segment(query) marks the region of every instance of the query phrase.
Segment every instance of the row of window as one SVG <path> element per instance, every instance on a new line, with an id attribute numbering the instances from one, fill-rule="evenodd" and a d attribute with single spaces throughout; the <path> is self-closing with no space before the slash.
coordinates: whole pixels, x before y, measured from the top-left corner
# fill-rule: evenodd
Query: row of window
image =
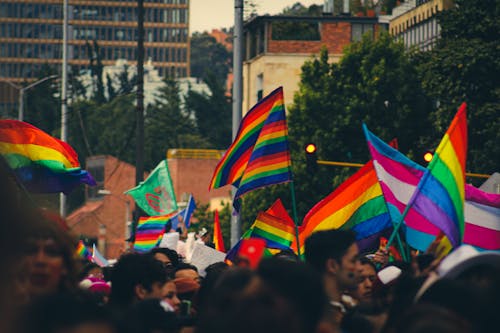
<path id="1" fill-rule="evenodd" d="M 0 17 L 27 18 L 58 19 L 62 19 L 63 17 L 62 10 L 63 8 L 61 4 L 42 4 L 8 3 L 2 1 L 0 4 Z"/>
<path id="2" fill-rule="evenodd" d="M 38 44 L 4 43 L 0 43 L 0 57 L 28 58 L 49 59 L 60 58 L 62 53 L 62 49 L 60 44 L 50 44 L 42 43 Z"/>
<path id="3" fill-rule="evenodd" d="M 7 23 L 0 23 L 0 37 L 9 38 L 26 38 L 49 39 L 62 39 L 62 25 L 42 24 L 29 24 Z"/>
<path id="4" fill-rule="evenodd" d="M 137 41 L 138 37 L 136 28 L 108 27 L 74 27 L 72 30 L 72 39 L 79 40 L 90 40 L 127 41 Z M 165 42 L 186 43 L 188 39 L 188 32 L 187 28 L 147 28 L 145 31 L 145 42 Z"/>
<path id="5" fill-rule="evenodd" d="M 411 27 L 436 15 L 436 14 L 439 10 L 438 5 L 435 5 L 437 6 L 428 9 L 426 13 L 418 14 L 415 15 L 407 20 L 396 26 L 391 28 L 391 34 L 396 35 L 403 32 Z"/>
<path id="6" fill-rule="evenodd" d="M 145 49 L 145 59 L 151 58 L 153 61 L 162 62 L 187 63 L 187 48 L 158 48 L 154 47 Z M 123 59 L 133 60 L 137 59 L 136 51 L 136 47 L 105 47 L 101 46 L 99 50 L 102 59 L 114 60 Z M 86 46 L 74 46 L 70 51 L 73 59 L 88 59 L 88 50 Z"/>
<path id="7" fill-rule="evenodd" d="M 398 36 L 398 38 L 403 40 L 406 47 L 417 45 L 422 49 L 427 50 L 435 40 L 440 33 L 440 27 L 437 22 L 436 18 L 426 22 L 418 25 L 414 26 Z M 431 43 L 428 42 L 431 41 Z"/>
<path id="8" fill-rule="evenodd" d="M 137 8 L 131 7 L 113 7 L 91 6 L 80 6 L 74 7 L 72 19 L 79 20 L 95 20 L 123 22 L 136 22 L 138 19 Z M 187 23 L 188 17 L 188 10 L 185 8 L 145 8 L 144 18 L 146 22 L 182 23 Z"/>

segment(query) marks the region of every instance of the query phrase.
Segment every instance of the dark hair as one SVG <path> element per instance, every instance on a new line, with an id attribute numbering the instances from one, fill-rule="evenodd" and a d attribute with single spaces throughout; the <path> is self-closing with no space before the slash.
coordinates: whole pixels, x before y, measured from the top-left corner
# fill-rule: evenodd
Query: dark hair
<path id="1" fill-rule="evenodd" d="M 179 257 L 178 253 L 174 250 L 167 248 L 163 248 L 155 247 L 157 248 L 153 248 L 150 252 L 150 254 L 154 256 L 157 253 L 163 254 L 163 255 L 167 256 L 174 267 L 177 267 L 179 264 Z"/>
<path id="2" fill-rule="evenodd" d="M 355 243 L 355 233 L 350 230 L 340 230 L 334 229 L 332 230 L 320 231 L 313 233 L 310 237 L 306 239 L 305 246 L 305 254 L 306 262 L 312 265 L 317 270 L 323 273 L 325 269 L 325 264 L 328 259 L 333 259 L 340 263 L 342 258 L 346 253 L 350 246 Z"/>
<path id="3" fill-rule="evenodd" d="M 114 305 L 123 306 L 127 306 L 133 302 L 135 295 L 135 286 L 139 285 L 143 286 L 146 290 L 151 291 L 153 284 L 158 282 L 162 284 L 166 283 L 167 275 L 166 270 L 162 263 L 155 259 L 150 254 L 129 253 L 121 256 L 113 268 L 111 274 L 111 287 L 110 303 Z"/>
<path id="4" fill-rule="evenodd" d="M 359 259 L 360 264 L 363 265 L 368 265 L 372 267 L 376 272 L 377 270 L 377 268 L 374 262 L 370 259 L 365 256 L 360 256 Z"/>
<path id="5" fill-rule="evenodd" d="M 195 271 L 198 272 L 198 268 L 195 266 L 191 264 L 183 262 L 181 262 L 177 265 L 176 270 L 176 272 L 181 270 L 190 269 Z"/>
<path id="6" fill-rule="evenodd" d="M 92 269 L 96 268 L 100 268 L 100 266 L 93 262 L 88 262 L 88 261 L 84 263 L 83 266 L 78 275 L 78 280 L 81 280 L 85 278 Z"/>

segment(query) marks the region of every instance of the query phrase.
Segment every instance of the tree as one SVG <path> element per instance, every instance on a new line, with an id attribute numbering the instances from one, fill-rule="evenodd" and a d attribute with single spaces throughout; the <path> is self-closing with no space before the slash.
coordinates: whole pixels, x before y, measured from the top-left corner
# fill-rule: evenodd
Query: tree
<path id="1" fill-rule="evenodd" d="M 431 114 L 433 132 L 431 149 L 436 147 L 461 103 L 465 101 L 468 105 L 468 125 L 469 135 L 467 169 L 473 172 L 490 174 L 498 170 L 498 162 L 500 158 L 500 148 L 497 144 L 500 140 L 500 65 L 500 50 L 497 45 L 500 35 L 500 22 L 499 1 L 457 0 L 454 8 L 439 13 L 438 18 L 441 29 L 441 37 L 434 50 L 416 55 L 416 60 L 419 65 L 419 71 L 425 90 L 434 100 L 438 106 Z"/>
<path id="2" fill-rule="evenodd" d="M 213 237 L 213 233 L 214 221 L 215 212 L 210 210 L 208 204 L 204 205 L 197 205 L 197 209 L 195 210 L 194 217 L 198 222 L 191 224 L 191 229 L 197 232 L 203 228 L 207 229 Z M 224 243 L 226 250 L 229 250 L 230 246 L 230 232 L 231 210 L 230 204 L 226 203 L 222 205 L 222 209 L 219 209 L 219 220 L 223 237 Z M 212 238 L 209 239 L 212 241 Z"/>
<path id="3" fill-rule="evenodd" d="M 319 57 L 307 62 L 303 65 L 299 90 L 294 97 L 294 103 L 290 106 L 288 119 L 291 153 L 299 219 L 300 222 L 311 207 L 357 170 L 344 168 L 333 168 L 319 165 L 316 173 L 311 174 L 306 168 L 304 148 L 307 143 L 314 142 L 318 148 L 318 159 L 327 160 L 365 163 L 370 159 L 361 125 L 364 121 L 374 133 L 387 141 L 397 136 L 402 153 L 419 152 L 423 144 L 420 138 L 426 136 L 429 130 L 427 120 L 429 103 L 417 78 L 416 70 L 406 53 L 402 44 L 394 42 L 387 34 L 382 34 L 375 41 L 367 34 L 360 42 L 351 44 L 345 51 L 342 58 L 338 64 L 329 64 L 327 49 L 321 50 Z M 254 219 L 257 212 L 268 208 L 277 197 L 281 197 L 287 208 L 291 208 L 288 186 L 275 186 L 250 193 L 244 197 L 243 214 L 245 221 Z"/>
<path id="4" fill-rule="evenodd" d="M 198 135 L 193 121 L 189 114 L 182 111 L 178 85 L 176 81 L 166 78 L 164 87 L 160 88 L 154 105 L 148 107 L 145 119 L 145 145 L 144 149 L 145 169 L 152 169 L 161 160 L 165 158 L 166 151 L 170 148 L 202 148 L 207 146 L 206 140 Z"/>
<path id="5" fill-rule="evenodd" d="M 218 82 L 215 74 L 209 74 L 205 80 L 211 92 L 210 95 L 189 90 L 186 100 L 186 107 L 190 113 L 194 114 L 196 121 L 196 126 L 200 135 L 207 139 L 210 146 L 219 149 L 226 149 L 231 143 L 231 133 L 232 129 L 231 116 L 232 108 L 230 99 L 226 95 L 225 89 L 222 82 Z"/>
<path id="6" fill-rule="evenodd" d="M 218 82 L 225 82 L 228 74 L 232 66 L 232 53 L 227 50 L 225 46 L 217 42 L 215 38 L 205 32 L 203 33 L 194 33 L 191 38 L 191 75 L 197 78 L 206 79 L 210 72 L 214 74 Z"/>

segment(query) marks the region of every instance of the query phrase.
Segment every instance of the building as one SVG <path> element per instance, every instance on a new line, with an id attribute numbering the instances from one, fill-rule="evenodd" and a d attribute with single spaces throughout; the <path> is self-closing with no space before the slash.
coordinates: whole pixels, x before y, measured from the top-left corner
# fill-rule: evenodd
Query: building
<path id="1" fill-rule="evenodd" d="M 47 64 L 61 72 L 62 64 L 63 1 L 43 0 L 20 1 L 16 0 L 0 1 L 0 72 L 1 80 L 19 84 L 35 79 L 43 66 Z M 81 70 L 88 69 L 90 64 L 89 53 L 95 62 L 99 58 L 104 66 L 113 65 L 117 59 L 127 59 L 130 64 L 135 64 L 137 59 L 138 19 L 136 0 L 85 1 L 77 0 L 68 0 L 68 49 L 69 67 L 76 76 Z M 144 0 L 144 24 L 145 34 L 144 39 L 145 55 L 144 59 L 151 59 L 153 67 L 157 68 L 160 76 L 168 75 L 178 77 L 189 77 L 189 41 L 188 34 L 189 0 Z M 7 89 L 0 102 L 8 103 L 12 107 L 17 98 L 18 91 L 0 81 L 0 90 Z"/>
<path id="2" fill-rule="evenodd" d="M 420 50 L 424 51 L 432 49 L 440 35 L 440 27 L 437 20 L 437 14 L 441 11 L 449 9 L 453 7 L 453 0 L 409 0 L 394 8 L 389 20 L 389 33 L 397 39 L 402 40 L 406 48 L 410 48 L 415 47 Z"/>
<path id="3" fill-rule="evenodd" d="M 300 79 L 301 68 L 305 61 L 310 60 L 314 55 L 318 55 L 322 47 L 326 47 L 331 61 L 336 62 L 341 58 L 343 48 L 352 42 L 361 40 L 363 34 L 370 33 L 375 36 L 382 29 L 386 29 L 386 25 L 380 24 L 377 17 L 373 16 L 369 17 L 324 15 L 311 17 L 291 16 L 257 16 L 244 25 L 244 44 L 245 48 L 243 70 L 243 112 L 245 113 L 263 97 L 279 86 L 283 86 L 285 101 L 285 105 L 291 105 L 294 93 L 298 90 Z"/>
<path id="4" fill-rule="evenodd" d="M 124 194 L 125 191 L 135 187 L 135 167 L 112 156 L 102 155 L 90 157 L 86 160 L 86 168 L 93 176 L 98 186 L 90 187 L 86 185 L 86 194 L 85 203 L 67 216 L 67 223 L 72 233 L 81 238 L 94 240 L 100 252 L 108 258 L 117 258 L 128 246 L 125 240 L 129 238 L 133 211 L 135 207 L 133 197 Z M 220 208 L 223 203 L 231 202 L 230 187 L 209 191 L 209 184 L 216 166 L 224 151 L 214 150 L 180 149 L 170 149 L 167 153 L 168 165 L 179 208 L 185 206 L 191 193 L 198 204 L 209 204 L 210 209 Z M 148 178 L 146 173 L 143 178 Z"/>

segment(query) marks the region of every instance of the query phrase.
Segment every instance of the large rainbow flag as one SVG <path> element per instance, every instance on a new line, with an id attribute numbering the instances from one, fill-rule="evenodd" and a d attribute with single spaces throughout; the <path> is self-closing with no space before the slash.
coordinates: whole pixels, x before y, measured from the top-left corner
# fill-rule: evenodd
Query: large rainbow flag
<path id="1" fill-rule="evenodd" d="M 356 232 L 357 242 L 361 251 L 373 250 L 378 248 L 379 241 L 379 237 L 388 234 L 392 228 L 392 224 L 376 174 L 372 161 L 370 161 L 343 183 L 330 194 L 314 206 L 307 214 L 301 227 L 299 239 L 301 247 L 303 247 L 305 239 L 314 232 L 322 230 L 337 229 L 351 229 Z"/>
<path id="2" fill-rule="evenodd" d="M 433 158 L 419 182 L 408 204 L 413 210 L 444 232 L 453 247 L 460 245 L 463 239 L 464 229 L 465 174 L 465 170 L 467 143 L 467 131 L 466 104 L 463 102 L 435 152 Z"/>
<path id="3" fill-rule="evenodd" d="M 90 185 L 96 185 L 95 181 L 87 171 L 81 169 L 76 153 L 70 145 L 27 123 L 15 120 L 0 120 L 0 153 L 6 160 L 18 178 L 29 191 L 40 193 L 53 193 L 60 192 L 69 193 L 73 188 L 82 183 Z"/>
<path id="4" fill-rule="evenodd" d="M 135 236 L 134 249 L 139 252 L 146 252 L 150 250 L 158 245 L 165 231 L 165 226 L 175 213 L 170 213 L 170 214 L 161 216 L 143 217 L 139 217 L 138 224 L 136 230 Z"/>
<path id="5" fill-rule="evenodd" d="M 282 87 L 279 87 L 254 106 L 245 116 L 242 120 L 235 139 L 218 164 L 214 172 L 209 188 L 212 189 L 231 184 L 238 188 L 234 198 L 235 204 L 240 196 L 257 188 L 290 181 L 291 177 L 291 163 L 289 149 L 285 110 Z"/>

